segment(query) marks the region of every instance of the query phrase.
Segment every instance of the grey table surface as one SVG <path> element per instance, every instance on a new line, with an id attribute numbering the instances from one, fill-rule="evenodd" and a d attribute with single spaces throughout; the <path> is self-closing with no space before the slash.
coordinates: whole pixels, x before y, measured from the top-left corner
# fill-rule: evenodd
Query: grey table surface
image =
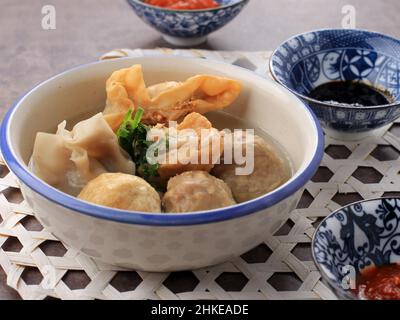
<path id="1" fill-rule="evenodd" d="M 0 0 L 0 119 L 17 98 L 36 84 L 58 73 L 71 67 L 93 61 L 106 52 L 116 48 L 143 48 L 170 47 L 157 32 L 143 23 L 133 12 L 125 0 Z M 381 32 L 400 38 L 400 0 L 250 0 L 249 4 L 239 16 L 227 26 L 211 35 L 207 43 L 200 48 L 214 50 L 239 50 L 248 51 L 271 50 L 292 35 L 314 29 L 330 27 L 341 28 L 344 15 L 341 10 L 348 4 L 355 8 L 356 18 L 356 27 Z M 42 7 L 49 4 L 54 5 L 56 10 L 56 30 L 42 30 Z M 0 270 L 0 299 L 19 299 L 18 293 L 6 286 L 6 275 Z"/>

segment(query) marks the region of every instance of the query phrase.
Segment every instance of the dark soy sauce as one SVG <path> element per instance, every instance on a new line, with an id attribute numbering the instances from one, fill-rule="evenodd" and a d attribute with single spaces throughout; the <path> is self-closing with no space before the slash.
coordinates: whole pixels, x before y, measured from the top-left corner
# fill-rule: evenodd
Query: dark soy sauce
<path id="1" fill-rule="evenodd" d="M 346 104 L 356 106 L 376 106 L 389 104 L 395 101 L 388 94 L 383 92 L 378 89 L 361 82 L 351 81 L 335 81 L 333 82 L 329 82 L 316 87 L 310 92 L 309 97 L 322 102 L 326 102 L 336 104 Z"/>

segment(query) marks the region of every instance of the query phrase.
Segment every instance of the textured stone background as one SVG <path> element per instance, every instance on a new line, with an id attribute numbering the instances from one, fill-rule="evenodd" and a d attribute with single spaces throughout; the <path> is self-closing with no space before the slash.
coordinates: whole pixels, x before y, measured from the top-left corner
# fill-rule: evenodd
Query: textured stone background
<path id="1" fill-rule="evenodd" d="M 59 72 L 74 66 L 95 60 L 102 54 L 115 48 L 150 48 L 168 46 L 157 32 L 141 22 L 132 11 L 125 0 L 0 0 L 0 120 L 13 101 L 36 84 Z M 341 27 L 342 14 L 341 10 L 344 5 L 349 4 L 355 6 L 357 14 L 357 27 L 378 31 L 400 38 L 400 21 L 397 16 L 400 11 L 400 1 L 396 0 L 269 0 L 251 0 L 249 4 L 239 16 L 226 27 L 210 36 L 208 42 L 200 48 L 219 50 L 271 50 L 291 35 L 308 30 L 326 27 Z M 41 27 L 41 7 L 47 4 L 55 5 L 57 12 L 57 30 L 44 31 Z M 13 299 L 19 296 L 7 287 L 4 273 L 0 270 L 0 299 Z"/>
<path id="2" fill-rule="evenodd" d="M 15 99 L 37 83 L 59 72 L 74 66 L 94 60 L 103 53 L 112 49 L 121 47 L 142 48 L 152 48 L 160 46 L 167 46 L 156 31 L 144 24 L 133 12 L 125 0 L 1 0 L 0 23 L 0 118 Z M 398 17 L 400 10 L 400 0 L 278 0 L 251 0 L 249 4 L 237 18 L 223 29 L 211 35 L 207 44 L 203 48 L 219 50 L 266 50 L 274 48 L 282 41 L 294 34 L 312 29 L 326 27 L 340 27 L 342 18 L 341 10 L 344 4 L 353 4 L 357 11 L 357 26 L 386 33 L 400 38 L 400 23 Z M 46 4 L 53 4 L 57 11 L 57 30 L 44 31 L 41 27 L 41 7 Z"/>

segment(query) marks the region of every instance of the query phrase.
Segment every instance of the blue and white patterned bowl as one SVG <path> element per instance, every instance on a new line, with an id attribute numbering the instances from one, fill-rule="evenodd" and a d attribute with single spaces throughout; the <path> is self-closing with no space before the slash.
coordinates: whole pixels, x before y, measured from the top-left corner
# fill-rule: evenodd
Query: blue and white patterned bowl
<path id="1" fill-rule="evenodd" d="M 205 41 L 207 35 L 219 29 L 224 26 L 239 14 L 249 0 L 216 0 L 221 6 L 217 8 L 198 10 L 173 10 L 149 5 L 140 0 L 128 0 L 129 4 L 131 5 L 138 16 L 146 23 L 159 31 L 163 36 L 165 40 L 174 45 L 181 46 L 192 46 L 197 45 Z"/>
<path id="2" fill-rule="evenodd" d="M 353 29 L 323 29 L 305 33 L 292 37 L 277 48 L 271 57 L 270 70 L 275 80 L 293 92 L 311 106 L 327 133 L 336 138 L 356 140 L 369 135 L 368 131 L 384 127 L 392 122 L 400 116 L 400 41 L 378 33 Z M 386 89 L 395 99 L 394 103 L 381 106 L 365 107 L 341 106 L 321 102 L 307 97 L 311 90 L 320 85 L 335 80 L 350 80 L 363 81 L 379 88 Z"/>
<path id="3" fill-rule="evenodd" d="M 321 272 L 323 278 L 334 290 L 340 298 L 349 299 L 358 299 L 348 288 L 348 279 L 355 279 L 355 275 L 366 267 L 377 266 L 394 263 L 400 263 L 400 197 L 382 198 L 362 201 L 348 205 L 332 213 L 319 225 L 314 235 L 312 246 L 314 261 Z"/>

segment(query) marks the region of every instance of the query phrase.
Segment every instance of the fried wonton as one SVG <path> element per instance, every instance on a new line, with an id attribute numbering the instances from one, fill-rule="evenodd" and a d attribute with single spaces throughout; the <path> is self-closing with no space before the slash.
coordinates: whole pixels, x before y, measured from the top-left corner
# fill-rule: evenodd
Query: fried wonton
<path id="1" fill-rule="evenodd" d="M 220 131 L 213 127 L 209 120 L 200 114 L 193 112 L 186 116 L 182 122 L 175 128 L 168 128 L 162 125 L 158 125 L 150 131 L 150 135 L 154 132 L 155 141 L 160 139 L 156 136 L 159 136 L 160 129 L 169 141 L 169 149 L 166 153 L 164 158 L 159 164 L 158 172 L 162 182 L 166 182 L 169 178 L 181 173 L 188 171 L 193 171 L 197 170 L 209 172 L 216 164 L 220 162 L 220 158 L 223 152 L 223 138 Z"/>
<path id="2" fill-rule="evenodd" d="M 142 121 L 147 124 L 168 123 L 168 121 L 175 121 L 192 112 L 196 112 L 202 114 L 212 111 L 221 109 L 226 107 L 236 100 L 240 93 L 241 89 L 241 85 L 235 80 L 209 75 L 198 75 L 190 78 L 183 82 L 177 82 L 171 81 L 162 83 L 147 87 L 144 80 L 141 65 L 133 65 L 132 67 L 115 71 L 107 81 L 106 86 L 107 97 L 106 106 L 103 113 L 106 120 L 114 131 L 118 128 L 122 121 L 123 117 L 130 108 L 134 110 L 139 106 L 145 110 Z"/>

